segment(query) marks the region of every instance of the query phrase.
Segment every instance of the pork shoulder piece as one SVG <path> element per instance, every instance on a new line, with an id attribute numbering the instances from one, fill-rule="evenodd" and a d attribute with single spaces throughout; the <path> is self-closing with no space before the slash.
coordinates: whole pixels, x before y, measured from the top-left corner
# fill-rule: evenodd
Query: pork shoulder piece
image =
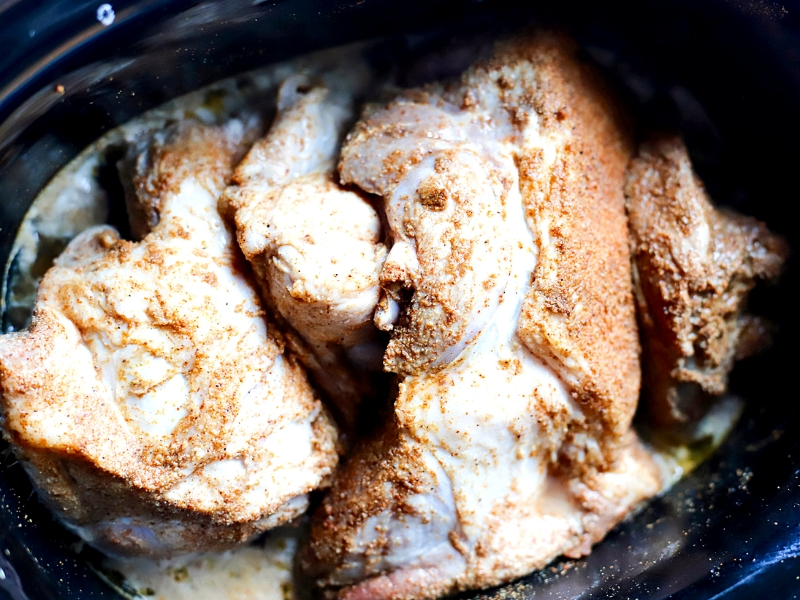
<path id="1" fill-rule="evenodd" d="M 220 203 L 235 225 L 239 244 L 254 270 L 266 302 L 275 312 L 291 349 L 308 370 L 312 378 L 329 399 L 344 430 L 351 431 L 356 423 L 362 398 L 374 395 L 369 373 L 370 366 L 379 365 L 382 350 L 372 318 L 378 299 L 378 275 L 386 254 L 379 216 L 363 195 L 339 185 L 334 169 L 345 128 L 355 119 L 355 99 L 366 76 L 352 77 L 358 66 L 352 66 L 350 78 L 337 71 L 316 79 L 300 75 L 288 78 L 280 88 L 277 115 L 268 133 L 255 144 L 234 172 L 233 185 L 227 189 Z"/>
<path id="2" fill-rule="evenodd" d="M 638 310 L 644 349 L 645 391 L 650 412 L 656 423 L 662 425 L 687 424 L 701 417 L 712 399 L 724 393 L 737 354 L 748 354 L 751 347 L 760 345 L 755 321 L 745 314 L 747 296 L 758 280 L 777 278 L 788 251 L 785 241 L 773 234 L 759 221 L 714 206 L 692 167 L 688 153 L 680 137 L 661 135 L 644 143 L 628 168 L 625 188 Z"/>
<path id="3" fill-rule="evenodd" d="M 63 522 L 90 543 L 111 554 L 163 557 L 181 553 L 227 549 L 299 514 L 307 507 L 307 493 L 327 483 L 337 462 L 335 430 L 299 366 L 285 356 L 263 317 L 264 313 L 233 238 L 216 209 L 218 198 L 246 139 L 244 124 L 236 120 L 221 128 L 187 123 L 155 135 L 138 165 L 134 188 L 143 206 L 155 208 L 151 231 L 138 243 L 121 240 L 114 229 L 104 226 L 91 229 L 75 238 L 41 281 L 31 330 L 0 339 L 0 410 L 3 432 L 33 480 L 41 497 Z"/>
<path id="4" fill-rule="evenodd" d="M 385 106 L 371 106 L 345 142 L 339 167 L 343 180 L 382 197 L 392 245 L 380 275 L 382 295 L 375 322 L 393 335 L 384 357 L 384 367 L 398 375 L 399 385 L 392 420 L 346 462 L 312 521 L 311 540 L 303 555 L 304 568 L 322 587 L 344 599 L 419 599 L 498 584 L 540 568 L 559 555 L 580 556 L 642 500 L 660 491 L 663 480 L 652 458 L 630 428 L 639 388 L 638 349 L 623 194 L 623 176 L 630 152 L 625 130 L 591 72 L 577 61 L 573 45 L 558 36 L 544 34 L 499 45 L 493 58 L 468 70 L 457 83 L 407 91 Z"/>

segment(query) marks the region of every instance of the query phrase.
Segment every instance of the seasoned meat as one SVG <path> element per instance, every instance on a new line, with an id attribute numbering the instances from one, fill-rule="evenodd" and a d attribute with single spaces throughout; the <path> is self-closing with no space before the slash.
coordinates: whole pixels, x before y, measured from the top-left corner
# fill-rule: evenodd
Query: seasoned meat
<path id="1" fill-rule="evenodd" d="M 311 540 L 302 557 L 305 570 L 341 598 L 419 599 L 500 583 L 542 567 L 558 555 L 581 556 L 639 502 L 661 490 L 662 478 L 653 460 L 630 427 L 639 390 L 638 349 L 623 194 L 623 174 L 630 155 L 627 135 L 611 104 L 564 39 L 545 34 L 501 45 L 492 59 L 469 69 L 456 84 L 408 91 L 387 105 L 371 107 L 345 142 L 340 163 L 341 179 L 383 199 L 392 246 L 380 275 L 382 295 L 375 323 L 393 334 L 383 364 L 400 378 L 393 419 L 345 463 L 313 519 Z"/>
<path id="2" fill-rule="evenodd" d="M 222 128 L 186 123 L 155 135 L 135 161 L 135 199 L 149 211 L 151 231 L 138 243 L 121 240 L 113 228 L 102 226 L 87 230 L 72 241 L 40 284 L 31 330 L 0 338 L 0 405 L 3 431 L 46 502 L 63 522 L 96 547 L 113 554 L 159 556 L 229 548 L 305 511 L 309 492 L 327 483 L 337 462 L 336 433 L 300 367 L 284 355 L 270 328 L 232 236 L 217 211 L 218 198 L 246 141 L 244 124 L 235 120 Z"/>
<path id="3" fill-rule="evenodd" d="M 701 417 L 712 399 L 726 392 L 729 374 L 737 354 L 747 354 L 752 346 L 759 346 L 758 322 L 744 314 L 747 296 L 758 280 L 776 278 L 788 251 L 785 241 L 769 232 L 763 223 L 730 211 L 715 208 L 693 170 L 686 148 L 677 136 L 661 136 L 644 143 L 628 168 L 625 187 L 638 309 L 644 343 L 644 370 L 649 409 L 656 423 L 663 425 L 685 424 Z"/>
<path id="4" fill-rule="evenodd" d="M 235 171 L 233 184 L 222 198 L 223 210 L 233 217 L 240 247 L 254 269 L 268 303 L 285 324 L 287 341 L 313 378 L 330 399 L 346 431 L 354 428 L 361 398 L 373 392 L 367 372 L 370 365 L 380 365 L 381 348 L 372 319 L 378 299 L 378 275 L 387 251 L 381 241 L 381 225 L 377 212 L 360 194 L 342 187 L 334 180 L 335 164 L 345 129 L 354 118 L 354 94 L 359 90 L 359 82 L 328 75 L 330 85 L 301 76 L 290 77 L 281 87 L 276 118 L 266 137 L 257 142 Z"/>

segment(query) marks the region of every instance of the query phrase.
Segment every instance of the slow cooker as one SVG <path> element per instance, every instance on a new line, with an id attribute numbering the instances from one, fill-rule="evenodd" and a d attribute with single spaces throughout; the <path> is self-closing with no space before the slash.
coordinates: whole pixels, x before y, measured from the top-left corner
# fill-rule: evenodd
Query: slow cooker
<path id="1" fill-rule="evenodd" d="M 16 231 L 36 194 L 63 165 L 104 132 L 166 101 L 225 77 L 315 50 L 355 41 L 380 38 L 403 47 L 409 63 L 400 66 L 409 85 L 421 76 L 413 60 L 449 38 L 469 39 L 534 24 L 565 29 L 578 39 L 587 59 L 595 63 L 635 113 L 640 131 L 669 128 L 683 133 L 698 171 L 715 201 L 760 219 L 798 248 L 794 211 L 800 157 L 800 3 L 765 0 L 683 0 L 516 2 L 505 0 L 113 0 L 40 1 L 0 0 L 0 265 L 8 261 Z M 794 382 L 798 317 L 792 289 L 798 290 L 796 263 L 791 260 L 779 285 L 757 290 L 750 299 L 750 310 L 771 320 L 777 331 L 772 349 L 736 366 L 731 390 L 748 402 L 735 430 L 708 460 L 663 495 L 612 531 L 585 560 L 563 560 L 504 588 L 463 596 L 478 598 L 675 598 L 684 599 L 793 598 L 800 594 L 800 416 Z M 64 530 L 39 503 L 21 467 L 6 450 L 0 460 L 0 598 L 39 600 L 120 598 L 94 570 L 86 553 L 76 553 L 76 538 Z"/>

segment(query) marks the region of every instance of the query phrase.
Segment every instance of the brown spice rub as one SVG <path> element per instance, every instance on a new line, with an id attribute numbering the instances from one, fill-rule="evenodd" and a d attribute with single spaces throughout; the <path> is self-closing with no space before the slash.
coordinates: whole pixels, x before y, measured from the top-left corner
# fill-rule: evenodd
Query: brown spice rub
<path id="1" fill-rule="evenodd" d="M 413 513 L 413 509 L 405 504 L 405 499 L 435 482 L 430 481 L 420 460 L 421 453 L 412 440 L 402 439 L 396 422 L 393 418 L 379 433 L 362 442 L 358 452 L 341 466 L 335 477 L 351 483 L 346 489 L 334 488 L 326 495 L 313 520 L 310 541 L 302 556 L 309 576 L 327 576 L 327 566 L 347 561 L 347 554 L 351 549 L 348 533 L 359 529 L 371 517 L 388 510 L 404 513 Z M 388 546 L 389 540 L 384 536 L 380 536 L 369 545 L 370 554 L 380 554 L 380 545 Z M 399 479 L 403 482 L 401 486 L 390 485 Z M 339 582 L 330 581 L 334 586 Z"/>
<path id="2" fill-rule="evenodd" d="M 415 199 L 426 209 L 418 211 L 406 207 L 405 230 L 407 237 L 415 241 L 419 266 L 414 273 L 392 273 L 392 261 L 387 262 L 388 268 L 381 273 L 381 284 L 400 298 L 412 288 L 414 293 L 392 331 L 392 337 L 384 356 L 384 369 L 402 375 L 422 372 L 438 361 L 444 350 L 456 345 L 467 336 L 472 323 L 464 316 L 491 309 L 485 296 L 504 282 L 509 265 L 509 249 L 495 225 L 502 217 L 505 195 L 487 193 L 493 188 L 502 189 L 501 183 L 490 178 L 468 177 L 469 173 L 458 160 L 458 150 L 440 151 L 435 161 L 433 173 L 422 182 Z M 479 272 L 473 269 L 477 256 L 482 257 L 485 265 L 491 263 L 494 268 Z M 476 279 L 472 293 L 465 293 L 460 283 L 471 277 Z M 429 251 L 431 237 L 435 240 L 436 250 Z M 412 284 L 405 288 L 401 287 L 407 279 Z M 493 252 L 483 252 L 487 248 L 492 248 Z M 475 227 L 478 220 L 483 227 Z M 485 202 L 489 196 L 494 202 Z M 414 231 L 415 223 L 419 231 Z"/>
<path id="3" fill-rule="evenodd" d="M 530 60 L 537 74 L 527 96 L 542 120 L 542 135 L 553 139 L 556 159 L 549 166 L 542 150 L 519 156 L 520 185 L 530 227 L 538 241 L 539 257 L 529 292 L 522 309 L 518 331 L 522 340 L 536 354 L 546 358 L 572 389 L 596 435 L 620 436 L 628 429 L 638 400 L 640 380 L 637 335 L 630 276 L 630 262 L 622 183 L 631 147 L 625 123 L 591 71 L 574 59 L 575 47 L 559 37 L 543 35 L 527 45 L 517 47 L 518 59 Z"/>
<path id="4" fill-rule="evenodd" d="M 726 392 L 728 376 L 737 354 L 748 354 L 748 346 L 758 346 L 760 342 L 743 314 L 748 294 L 758 280 L 776 278 L 789 251 L 784 241 L 768 231 L 764 224 L 754 219 L 714 207 L 702 184 L 693 172 L 689 156 L 679 137 L 661 136 L 644 143 L 628 169 L 625 188 L 639 317 L 644 341 L 644 372 L 650 411 L 658 423 L 665 424 L 681 423 L 699 418 L 707 407 L 709 398 Z"/>
<path id="5" fill-rule="evenodd" d="M 234 144 L 223 136 L 211 134 L 209 128 L 189 127 L 180 127 L 182 133 L 176 137 L 169 130 L 156 134 L 156 144 L 152 143 L 149 137 L 145 136 L 134 145 L 120 165 L 126 190 L 126 203 L 132 232 L 135 239 L 142 239 L 159 223 L 163 200 L 166 193 L 176 193 L 182 182 L 191 175 L 198 176 L 200 183 L 209 189 L 219 189 L 226 183 L 243 152 L 253 140 L 245 138 L 244 143 Z M 254 136 L 258 128 L 251 128 L 247 133 L 248 138 Z M 174 236 L 184 237 L 187 232 L 173 231 Z"/>

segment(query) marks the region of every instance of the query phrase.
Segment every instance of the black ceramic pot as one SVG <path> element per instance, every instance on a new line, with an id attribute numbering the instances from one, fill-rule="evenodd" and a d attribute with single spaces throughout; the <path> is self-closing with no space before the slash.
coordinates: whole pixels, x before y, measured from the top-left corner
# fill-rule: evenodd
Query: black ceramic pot
<path id="1" fill-rule="evenodd" d="M 41 1 L 0 0 L 0 266 L 6 263 L 17 228 L 36 193 L 56 171 L 101 134 L 152 107 L 218 79 L 319 48 L 382 35 L 407 48 L 409 83 L 413 82 L 413 54 L 451 35 L 470 36 L 535 21 L 568 28 L 636 111 L 641 127 L 676 128 L 684 132 L 697 168 L 715 200 L 762 219 L 799 249 L 794 213 L 800 169 L 800 4 L 757 0 L 677 0 L 533 3 L 523 9 L 508 0 L 471 0 L 210 0 Z M 798 333 L 797 271 L 792 260 L 780 286 L 755 291 L 750 308 L 780 325 L 773 349 L 737 366 L 732 388 L 749 402 L 733 434 L 706 463 L 635 517 L 619 526 L 585 560 L 560 562 L 502 590 L 482 593 L 479 598 L 573 598 L 795 598 L 800 592 L 800 428 L 794 380 Z M 22 470 L 6 452 L 0 472 L 0 598 L 36 600 L 118 598 L 73 550 L 75 539 L 56 524 L 38 502 Z"/>

